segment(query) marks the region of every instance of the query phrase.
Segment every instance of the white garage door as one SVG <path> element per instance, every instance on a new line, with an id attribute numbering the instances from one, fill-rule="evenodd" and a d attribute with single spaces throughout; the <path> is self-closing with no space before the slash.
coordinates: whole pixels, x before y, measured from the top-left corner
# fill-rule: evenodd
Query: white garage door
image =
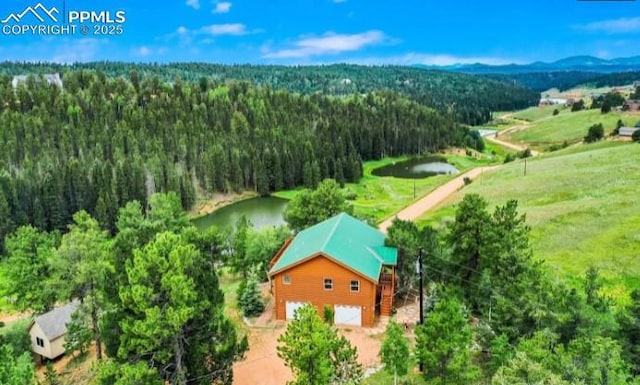
<path id="1" fill-rule="evenodd" d="M 360 306 L 334 305 L 335 313 L 334 323 L 338 325 L 350 325 L 361 326 L 362 310 Z"/>
<path id="2" fill-rule="evenodd" d="M 290 320 L 294 319 L 294 317 L 296 310 L 300 308 L 306 304 L 303 302 L 293 302 L 287 301 L 286 304 L 286 320 Z"/>

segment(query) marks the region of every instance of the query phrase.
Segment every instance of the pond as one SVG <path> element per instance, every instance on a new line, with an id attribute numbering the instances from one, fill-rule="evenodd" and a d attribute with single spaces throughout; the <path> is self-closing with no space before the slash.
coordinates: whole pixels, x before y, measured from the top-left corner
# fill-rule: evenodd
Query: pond
<path id="1" fill-rule="evenodd" d="M 373 170 L 371 174 L 378 176 L 389 176 L 401 178 L 415 179 L 419 179 L 442 174 L 456 174 L 460 171 L 452 165 L 446 162 L 446 158 L 438 156 L 429 156 L 427 157 L 414 158 L 384 166 Z"/>
<path id="2" fill-rule="evenodd" d="M 234 203 L 216 210 L 209 214 L 193 220 L 194 225 L 199 229 L 203 230 L 215 225 L 221 229 L 228 227 L 233 227 L 241 216 L 245 215 L 253 225 L 257 229 L 285 224 L 284 215 L 288 200 L 274 197 L 257 197 Z"/>

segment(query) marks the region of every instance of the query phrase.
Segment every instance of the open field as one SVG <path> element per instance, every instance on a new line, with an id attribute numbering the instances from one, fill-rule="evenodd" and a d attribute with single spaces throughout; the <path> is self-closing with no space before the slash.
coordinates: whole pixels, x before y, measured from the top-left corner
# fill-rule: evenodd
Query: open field
<path id="1" fill-rule="evenodd" d="M 546 118 L 552 117 L 554 109 L 558 109 L 559 114 L 569 113 L 571 109 L 564 106 L 559 105 L 555 106 L 533 107 L 523 110 L 513 114 L 513 117 L 521 120 L 525 120 L 531 122 Z"/>
<path id="2" fill-rule="evenodd" d="M 519 211 L 526 214 L 527 222 L 532 228 L 532 246 L 536 257 L 544 260 L 562 277 L 575 277 L 583 274 L 590 265 L 599 268 L 609 280 L 609 290 L 618 294 L 626 288 L 640 286 L 640 202 L 637 192 L 640 187 L 640 165 L 637 161 L 640 145 L 628 143 L 603 142 L 564 150 L 542 157 L 527 160 L 527 175 L 523 176 L 525 164 L 523 160 L 508 164 L 496 170 L 485 174 L 482 183 L 475 182 L 453 195 L 436 210 L 426 213 L 420 220 L 421 225 L 429 224 L 438 227 L 453 219 L 456 204 L 464 194 L 477 193 L 484 197 L 493 205 L 502 205 L 509 199 L 518 199 Z"/>
<path id="3" fill-rule="evenodd" d="M 363 176 L 358 184 L 349 183 L 344 186 L 357 194 L 356 200 L 352 202 L 357 214 L 374 218 L 379 221 L 391 215 L 450 180 L 456 177 L 456 175 L 442 175 L 421 179 L 406 179 L 390 177 L 380 177 L 372 175 L 373 169 L 389 164 L 407 159 L 408 158 L 387 158 L 377 161 L 366 162 L 363 167 Z M 448 160 L 462 172 L 480 166 L 500 163 L 502 159 L 495 155 L 484 156 L 480 159 L 463 155 L 447 155 Z M 272 195 L 283 198 L 291 199 L 301 190 L 297 189 L 278 192 Z"/>
<path id="4" fill-rule="evenodd" d="M 605 135 L 609 135 L 615 127 L 618 120 L 621 119 L 627 125 L 633 125 L 636 121 L 640 120 L 640 116 L 619 112 L 611 112 L 607 114 L 602 114 L 599 109 L 570 112 L 562 113 L 556 116 L 551 116 L 533 121 L 526 129 L 517 131 L 503 137 L 507 140 L 516 144 L 529 143 L 533 148 L 542 149 L 546 146 L 566 142 L 571 143 L 580 141 L 586 134 L 590 126 L 598 123 L 602 123 L 605 129 Z"/>

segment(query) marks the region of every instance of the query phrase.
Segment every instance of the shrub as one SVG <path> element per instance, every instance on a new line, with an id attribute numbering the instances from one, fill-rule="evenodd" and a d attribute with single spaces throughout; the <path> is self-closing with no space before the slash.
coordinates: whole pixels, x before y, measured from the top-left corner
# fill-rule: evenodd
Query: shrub
<path id="1" fill-rule="evenodd" d="M 334 321 L 334 317 L 335 313 L 333 307 L 330 305 L 325 304 L 323 308 L 323 318 L 325 323 L 329 325 L 333 325 Z"/>
<path id="2" fill-rule="evenodd" d="M 632 135 L 632 140 L 636 142 L 640 142 L 640 130 L 636 130 Z"/>
<path id="3" fill-rule="evenodd" d="M 587 135 L 583 138 L 586 143 L 592 143 L 600 140 L 604 138 L 604 129 L 603 124 L 599 123 L 593 125 L 589 127 Z"/>
<path id="4" fill-rule="evenodd" d="M 555 116 L 559 114 L 559 110 L 556 108 L 555 110 L 554 108 L 553 115 L 554 116 Z"/>
<path id="5" fill-rule="evenodd" d="M 522 159 L 525 158 L 531 157 L 532 155 L 531 149 L 530 148 L 526 148 L 526 149 L 518 153 L 518 157 Z"/>
<path id="6" fill-rule="evenodd" d="M 468 185 L 472 183 L 472 180 L 468 177 L 464 177 L 463 180 L 465 185 Z"/>
<path id="7" fill-rule="evenodd" d="M 353 201 L 357 198 L 357 194 L 353 189 L 349 188 L 343 190 L 343 195 L 346 200 Z"/>
<path id="8" fill-rule="evenodd" d="M 577 101 L 572 105 L 571 110 L 571 112 L 574 112 L 579 111 L 584 109 L 585 107 L 584 101 L 582 99 Z"/>
<path id="9" fill-rule="evenodd" d="M 13 354 L 17 357 L 26 352 L 30 352 L 31 346 L 31 342 L 27 327 L 28 321 L 21 320 L 4 327 L 0 331 L 0 346 L 7 345 L 12 347 Z"/>

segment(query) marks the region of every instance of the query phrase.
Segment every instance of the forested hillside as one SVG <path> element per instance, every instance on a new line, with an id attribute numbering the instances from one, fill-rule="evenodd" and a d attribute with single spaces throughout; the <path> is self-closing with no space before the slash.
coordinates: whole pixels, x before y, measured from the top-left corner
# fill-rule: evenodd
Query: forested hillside
<path id="1" fill-rule="evenodd" d="M 328 176 L 341 181 L 356 181 L 361 177 L 361 161 L 389 155 L 414 154 L 437 150 L 462 141 L 465 130 L 459 129 L 451 118 L 396 94 L 385 92 L 339 98 L 321 95 L 304 96 L 238 82 L 223 83 L 205 80 L 194 83 L 178 80 L 171 84 L 149 77 L 142 79 L 112 78 L 94 70 L 65 72 L 63 89 L 32 78 L 14 90 L 7 76 L 0 84 L 0 238 L 21 224 L 32 224 L 43 230 L 64 229 L 75 212 L 85 209 L 113 231 L 117 209 L 133 199 L 145 204 L 150 193 L 174 191 L 180 195 L 184 209 L 191 207 L 198 192 L 256 190 L 261 193 L 302 185 L 313 186 Z"/>
<path id="2" fill-rule="evenodd" d="M 61 72 L 89 69 L 98 70 L 112 77 L 120 76 L 142 78 L 157 76 L 161 80 L 169 82 L 179 78 L 185 81 L 199 82 L 204 76 L 219 80 L 245 80 L 255 84 L 268 85 L 275 89 L 285 89 L 291 92 L 306 94 L 320 93 L 340 96 L 384 90 L 401 93 L 413 100 L 443 112 L 452 111 L 459 122 L 476 125 L 489 121 L 491 112 L 520 109 L 537 104 L 540 96 L 535 92 L 514 83 L 472 75 L 398 66 L 363 66 L 342 64 L 323 66 L 302 66 L 294 67 L 282 66 L 226 65 L 199 63 L 179 63 L 163 65 L 103 62 L 74 64 L 67 66 L 58 64 L 0 63 L 0 72 L 9 75 L 19 75 L 35 73 Z"/>
<path id="3" fill-rule="evenodd" d="M 511 82 L 541 92 L 553 88 L 557 88 L 562 91 L 583 85 L 597 88 L 611 86 L 610 87 L 628 85 L 640 80 L 640 71 L 633 71 L 605 74 L 594 72 L 570 71 L 559 71 L 557 72 L 543 72 L 508 74 L 496 74 L 486 75 L 487 77 L 502 81 Z"/>

